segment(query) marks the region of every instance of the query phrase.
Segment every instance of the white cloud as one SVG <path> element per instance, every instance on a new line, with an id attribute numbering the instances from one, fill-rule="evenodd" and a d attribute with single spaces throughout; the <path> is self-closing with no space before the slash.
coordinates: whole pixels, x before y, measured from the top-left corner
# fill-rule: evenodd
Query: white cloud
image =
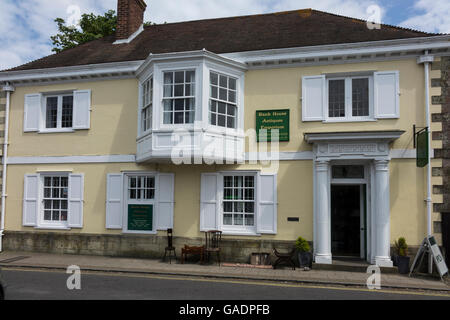
<path id="1" fill-rule="evenodd" d="M 429 32 L 440 33 L 450 33 L 450 1 L 446 0 L 420 0 L 415 3 L 413 7 L 418 13 L 414 16 L 402 22 L 400 25 L 404 27 L 421 30 Z"/>
<path id="2" fill-rule="evenodd" d="M 57 33 L 57 27 L 54 19 L 59 16 L 67 21 L 70 17 L 69 8 L 74 5 L 79 6 L 81 13 L 88 13 L 93 12 L 97 14 L 103 13 L 110 9 L 116 10 L 118 0 L 104 0 L 100 1 L 92 0 L 24 0 L 20 1 L 10 0 L 0 0 L 1 4 L 0 17 L 0 70 L 13 67 L 42 57 L 51 54 L 51 47 L 50 36 Z M 147 0 L 148 6 L 145 16 L 145 20 L 160 23 L 254 14 L 309 8 L 320 10 L 363 19 L 368 19 L 367 7 L 379 1 L 363 0 L 359 1 L 353 0 L 277 0 L 230 0 L 226 1 L 220 0 L 176 0 L 154 1 Z"/>

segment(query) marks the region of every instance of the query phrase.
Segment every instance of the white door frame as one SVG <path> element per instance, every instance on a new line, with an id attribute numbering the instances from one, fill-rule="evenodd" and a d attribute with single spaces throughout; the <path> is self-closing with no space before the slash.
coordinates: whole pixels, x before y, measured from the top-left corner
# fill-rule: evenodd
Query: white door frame
<path id="1" fill-rule="evenodd" d="M 392 261 L 390 257 L 390 204 L 389 179 L 390 143 L 400 137 L 405 132 L 398 130 L 391 131 L 338 132 L 312 133 L 305 133 L 305 141 L 313 145 L 314 160 L 313 167 L 313 177 L 314 187 L 313 197 L 314 219 L 314 259 L 316 263 L 332 264 L 331 245 L 331 232 L 330 187 L 331 163 L 337 161 L 344 161 L 346 165 L 356 161 L 368 161 L 369 167 L 367 197 L 369 199 L 367 209 L 367 223 L 370 227 L 367 231 L 368 237 L 367 256 L 370 263 L 380 266 L 392 267 Z"/>

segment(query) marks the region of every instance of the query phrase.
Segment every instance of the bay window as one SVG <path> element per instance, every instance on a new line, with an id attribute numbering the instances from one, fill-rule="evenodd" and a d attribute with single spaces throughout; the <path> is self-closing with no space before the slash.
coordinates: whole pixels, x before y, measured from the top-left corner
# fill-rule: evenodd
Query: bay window
<path id="1" fill-rule="evenodd" d="M 244 156 L 243 144 L 244 115 L 243 96 L 245 64 L 229 61 L 206 51 L 201 51 L 192 53 L 184 53 L 175 59 L 174 55 L 152 55 L 147 65 L 139 71 L 137 75 L 140 81 L 140 92 L 138 117 L 137 162 L 143 162 L 153 159 L 174 159 L 185 152 L 192 152 L 206 159 L 241 160 Z M 228 152 L 219 151 L 221 145 L 227 146 Z"/>

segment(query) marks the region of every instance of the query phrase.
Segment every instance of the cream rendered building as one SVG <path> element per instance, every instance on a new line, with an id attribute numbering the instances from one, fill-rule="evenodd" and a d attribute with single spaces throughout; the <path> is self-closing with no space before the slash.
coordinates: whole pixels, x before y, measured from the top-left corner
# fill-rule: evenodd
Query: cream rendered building
<path id="1" fill-rule="evenodd" d="M 224 260 L 248 261 L 252 252 L 270 252 L 273 247 L 290 247 L 299 235 L 312 242 L 316 263 L 331 263 L 334 256 L 355 256 L 381 266 L 391 266 L 391 243 L 403 235 L 411 246 L 418 246 L 428 233 L 432 222 L 441 220 L 438 212 L 427 217 L 428 168 L 417 168 L 413 126 L 427 127 L 427 98 L 441 94 L 429 82 L 440 77 L 440 70 L 431 70 L 431 64 L 450 52 L 450 37 L 381 25 L 379 29 L 369 29 L 364 22 L 311 10 L 133 28 L 142 24 L 143 0 L 119 1 L 119 28 L 126 36 L 109 37 L 0 73 L 0 82 L 6 90 L 6 106 L 9 110 L 3 249 L 89 254 L 160 257 L 164 253 L 166 230 L 173 227 L 177 251 L 185 244 L 201 244 L 206 230 L 223 230 Z M 257 111 L 289 110 L 289 140 L 277 143 L 257 143 L 255 134 Z M 120 15 L 128 6 L 137 6 L 139 15 Z M 443 202 L 442 195 L 433 194 L 428 204 Z M 237 33 L 235 38 L 220 33 L 225 27 Z M 442 160 L 433 157 L 431 167 L 442 168 Z M 440 105 L 431 105 L 428 114 L 440 113 Z M 441 132 L 441 124 L 432 122 L 431 132 Z M 431 141 L 431 150 L 443 148 L 440 141 Z M 431 177 L 431 185 L 442 185 L 442 178 Z M 333 28 L 340 28 L 342 35 L 332 34 Z"/>

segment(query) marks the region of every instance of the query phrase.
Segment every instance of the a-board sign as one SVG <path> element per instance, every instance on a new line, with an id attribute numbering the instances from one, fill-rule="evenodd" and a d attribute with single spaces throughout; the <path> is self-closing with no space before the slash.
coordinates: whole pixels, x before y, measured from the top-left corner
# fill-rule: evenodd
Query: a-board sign
<path id="1" fill-rule="evenodd" d="M 441 276 L 441 277 L 447 273 L 448 273 L 448 267 L 447 267 L 444 259 L 439 247 L 436 242 L 435 237 L 431 236 L 427 238 L 430 246 L 434 261 Z"/>
<path id="2" fill-rule="evenodd" d="M 282 110 L 264 110 L 256 111 L 256 126 L 257 142 L 272 142 L 272 130 L 278 130 L 280 142 L 289 141 L 290 137 L 290 109 L 284 109 Z M 266 132 L 266 136 L 262 134 Z"/>
<path id="3" fill-rule="evenodd" d="M 128 207 L 128 231 L 153 231 L 153 205 L 143 205 L 130 204 Z"/>
<path id="4" fill-rule="evenodd" d="M 443 257 L 439 247 L 434 237 L 435 236 L 427 236 L 423 241 L 411 266 L 410 275 L 418 265 L 417 264 L 418 260 L 420 259 L 419 267 L 422 262 L 424 257 L 427 252 L 432 255 L 433 259 L 435 263 L 441 278 L 448 273 L 448 268 Z"/>

